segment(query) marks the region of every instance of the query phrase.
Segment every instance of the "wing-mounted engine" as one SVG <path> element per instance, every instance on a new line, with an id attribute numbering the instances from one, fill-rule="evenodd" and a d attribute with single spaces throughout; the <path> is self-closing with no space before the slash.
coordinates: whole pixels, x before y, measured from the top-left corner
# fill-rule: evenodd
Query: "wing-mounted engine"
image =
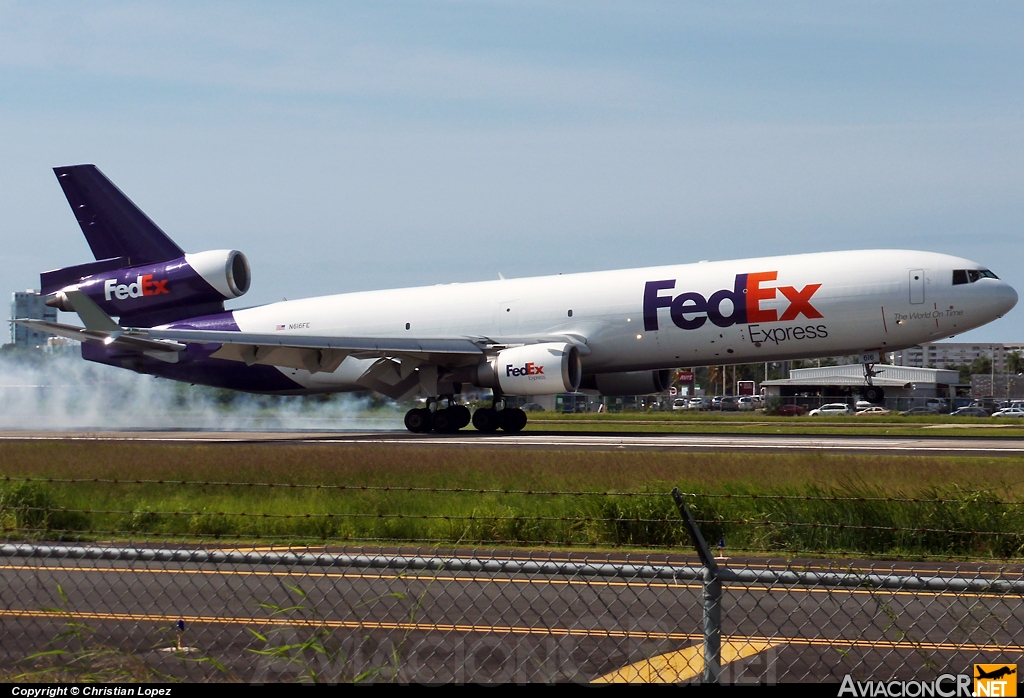
<path id="1" fill-rule="evenodd" d="M 578 388 L 582 374 L 579 350 L 571 343 L 543 343 L 503 349 L 492 359 L 479 365 L 477 369 L 477 385 L 490 388 L 497 388 L 507 395 L 546 395 L 573 392 Z"/>
<path id="2" fill-rule="evenodd" d="M 115 258 L 43 273 L 41 277 L 41 290 L 44 295 L 52 295 L 47 304 L 68 312 L 74 311 L 66 292 L 78 289 L 84 293 L 109 315 L 121 318 L 121 323 L 137 326 L 149 326 L 173 321 L 180 318 L 223 311 L 223 301 L 240 297 L 249 289 L 251 278 L 250 267 L 244 254 L 235 250 L 212 250 L 183 256 L 169 261 L 131 266 L 126 258 Z"/>
<path id="3" fill-rule="evenodd" d="M 596 390 L 603 396 L 643 395 L 666 392 L 671 384 L 671 370 L 655 370 L 651 371 L 622 372 L 590 375 L 585 376 L 581 382 L 581 388 L 588 390 Z"/>

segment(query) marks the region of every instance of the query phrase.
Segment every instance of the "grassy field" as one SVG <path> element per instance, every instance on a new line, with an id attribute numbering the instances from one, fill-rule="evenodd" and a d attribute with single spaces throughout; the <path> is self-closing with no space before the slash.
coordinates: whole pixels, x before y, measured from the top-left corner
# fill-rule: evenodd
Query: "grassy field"
<path id="1" fill-rule="evenodd" d="M 782 417 L 751 413 L 694 412 L 688 411 L 665 412 L 649 412 L 593 413 L 569 414 L 554 412 L 530 412 L 527 431 L 599 431 L 680 433 L 821 434 L 853 435 L 862 434 L 907 436 L 911 435 L 997 437 L 1024 437 L 1024 420 L 960 417 L 944 415 L 904 417 L 898 415 L 862 417 Z"/>
<path id="2" fill-rule="evenodd" d="M 153 444 L 39 441 L 0 443 L 0 506 L 0 519 L 11 537 L 240 539 L 332 542 L 370 540 L 473 544 L 691 549 L 669 493 L 674 486 L 693 495 L 688 497 L 710 540 L 724 538 L 729 549 L 919 556 L 925 555 L 1009 558 L 1024 557 L 1024 461 L 1011 458 L 888 457 L 816 454 L 743 454 L 452 449 L 393 446 L 338 447 L 333 445 Z M 159 482 L 25 482 L 24 477 L 90 480 L 146 480 Z M 214 483 L 276 483 L 274 487 Z"/>

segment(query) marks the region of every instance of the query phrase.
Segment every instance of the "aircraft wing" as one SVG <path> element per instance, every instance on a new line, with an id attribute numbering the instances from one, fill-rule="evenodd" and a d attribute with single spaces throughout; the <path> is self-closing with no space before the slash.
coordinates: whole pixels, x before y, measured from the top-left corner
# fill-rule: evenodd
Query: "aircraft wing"
<path id="1" fill-rule="evenodd" d="M 144 331 L 149 338 L 189 343 L 221 344 L 220 348 L 212 354 L 213 358 L 242 361 L 249 365 L 259 364 L 306 369 L 312 373 L 335 371 L 346 357 L 363 358 L 399 358 L 410 367 L 425 363 L 444 365 L 476 364 L 484 352 L 483 346 L 467 338 L 387 338 L 285 335 L 226 331 L 155 329 Z"/>

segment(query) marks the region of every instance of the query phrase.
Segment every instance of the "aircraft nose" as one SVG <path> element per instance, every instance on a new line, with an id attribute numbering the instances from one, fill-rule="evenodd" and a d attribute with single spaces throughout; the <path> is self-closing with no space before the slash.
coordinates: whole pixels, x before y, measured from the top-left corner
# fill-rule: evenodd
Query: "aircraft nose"
<path id="1" fill-rule="evenodd" d="M 994 302 L 999 315 L 1004 315 L 1017 305 L 1018 295 L 1014 288 L 1004 282 L 1000 282 L 994 293 Z"/>

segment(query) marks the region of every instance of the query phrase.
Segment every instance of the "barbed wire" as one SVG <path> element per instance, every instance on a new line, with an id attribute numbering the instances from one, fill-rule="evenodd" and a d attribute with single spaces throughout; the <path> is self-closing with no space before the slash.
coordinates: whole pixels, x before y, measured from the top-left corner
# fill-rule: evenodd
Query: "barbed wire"
<path id="1" fill-rule="evenodd" d="M 301 489 L 351 491 L 410 492 L 424 492 L 478 494 L 507 494 L 581 496 L 666 497 L 668 492 L 567 491 L 553 490 L 476 488 L 451 488 L 379 485 L 379 486 L 362 485 L 253 482 L 176 480 L 168 479 L 69 478 L 10 477 L 3 476 L 0 481 L 5 482 L 14 482 L 58 484 L 97 484 L 142 485 L 212 486 L 225 487 Z"/>
<path id="2" fill-rule="evenodd" d="M 432 520 L 503 521 L 607 523 L 626 522 L 634 523 L 683 524 L 682 519 L 665 517 L 652 519 L 635 517 L 575 517 L 467 514 L 429 514 L 377 513 L 370 514 L 358 513 L 339 513 L 327 512 L 298 514 L 187 510 L 166 511 L 148 510 L 82 509 L 50 506 L 46 507 L 18 506 L 10 508 L 20 512 L 66 513 L 73 514 L 134 516 L 134 515 L 178 517 L 182 516 L 229 517 L 268 519 L 331 519 L 335 518 Z"/>
<path id="3" fill-rule="evenodd" d="M 787 501 L 850 502 L 881 502 L 904 503 L 937 504 L 961 504 L 965 502 L 965 498 L 925 498 L 881 496 L 797 495 L 773 494 L 747 494 L 682 492 L 683 496 L 698 499 L 727 499 L 750 500 Z M 976 500 L 972 499 L 968 503 L 975 504 L 979 503 L 1012 506 L 1024 506 L 1024 502 L 989 499 Z M 965 490 L 961 493 L 966 496 L 988 493 L 981 490 Z"/>
<path id="4" fill-rule="evenodd" d="M 867 524 L 847 524 L 843 523 L 833 524 L 817 522 L 805 522 L 737 519 L 733 520 L 725 519 L 696 519 L 697 523 L 702 524 L 749 526 L 776 526 L 818 528 L 859 531 L 909 532 L 916 533 L 929 533 L 979 535 L 1008 536 L 1023 537 L 1024 532 L 1014 531 L 984 531 L 919 527 L 891 526 L 878 526 Z"/>

